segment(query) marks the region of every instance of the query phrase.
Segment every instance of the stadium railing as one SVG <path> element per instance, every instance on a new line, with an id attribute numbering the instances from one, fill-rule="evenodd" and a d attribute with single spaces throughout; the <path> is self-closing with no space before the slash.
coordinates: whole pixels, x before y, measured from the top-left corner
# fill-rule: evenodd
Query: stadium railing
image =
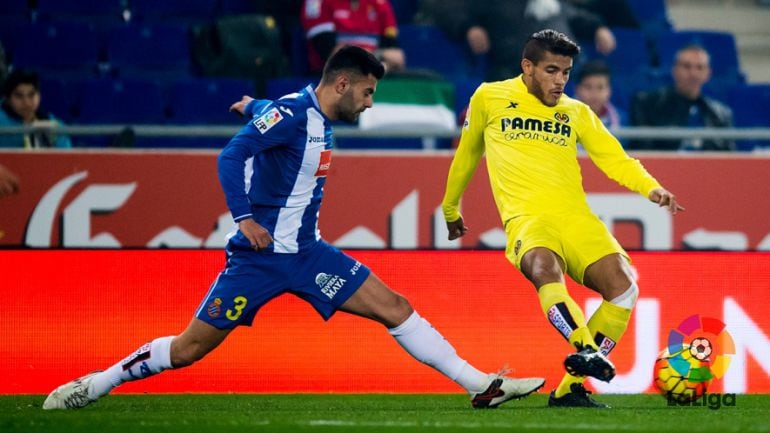
<path id="1" fill-rule="evenodd" d="M 106 125 L 78 125 L 56 126 L 45 125 L 35 126 L 0 126 L 0 135 L 8 135 L 46 131 L 57 134 L 67 134 L 73 136 L 116 136 L 130 129 L 135 137 L 164 137 L 187 138 L 212 137 L 228 138 L 234 135 L 241 127 L 236 125 L 151 125 L 147 124 L 133 125 L 104 124 Z M 770 152 L 770 127 L 744 128 L 690 128 L 668 127 L 664 128 L 648 127 L 625 127 L 611 130 L 619 140 L 636 139 L 681 139 L 688 138 L 695 139 L 702 138 L 764 141 L 765 146 L 758 146 L 753 150 L 757 152 Z M 436 139 L 448 139 L 460 137 L 460 128 L 452 130 L 440 129 L 408 128 L 368 130 L 351 127 L 335 127 L 335 135 L 340 138 L 423 138 L 425 143 L 434 143 Z M 432 150 L 430 145 L 426 145 L 425 150 Z"/>

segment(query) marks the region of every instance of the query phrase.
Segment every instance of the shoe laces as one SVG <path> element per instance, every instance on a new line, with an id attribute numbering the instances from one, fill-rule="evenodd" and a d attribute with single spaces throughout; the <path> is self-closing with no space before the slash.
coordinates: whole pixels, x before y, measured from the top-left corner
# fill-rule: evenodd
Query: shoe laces
<path id="1" fill-rule="evenodd" d="M 75 391 L 64 399 L 65 406 L 69 409 L 74 409 L 83 407 L 89 403 L 88 392 L 87 388 L 81 383 Z"/>
<path id="2" fill-rule="evenodd" d="M 501 378 L 504 377 L 513 372 L 513 369 L 510 368 L 508 364 L 504 364 L 494 375 Z"/>

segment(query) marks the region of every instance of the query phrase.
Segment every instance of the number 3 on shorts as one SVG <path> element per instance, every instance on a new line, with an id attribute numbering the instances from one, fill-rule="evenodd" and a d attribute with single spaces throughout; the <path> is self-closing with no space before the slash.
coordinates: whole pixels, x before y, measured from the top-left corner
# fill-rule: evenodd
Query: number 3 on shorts
<path id="1" fill-rule="evenodd" d="M 226 312 L 226 316 L 229 320 L 234 321 L 238 319 L 241 315 L 243 311 L 247 304 L 247 298 L 243 296 L 238 296 L 233 299 L 234 305 L 234 311 L 229 308 Z"/>

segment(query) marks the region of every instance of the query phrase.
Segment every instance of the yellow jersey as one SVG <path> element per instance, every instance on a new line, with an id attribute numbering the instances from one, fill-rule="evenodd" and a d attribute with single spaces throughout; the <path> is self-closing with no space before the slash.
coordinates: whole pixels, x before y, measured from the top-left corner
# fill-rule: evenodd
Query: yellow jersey
<path id="1" fill-rule="evenodd" d="M 482 156 L 486 152 L 487 166 L 493 195 L 503 223 L 516 216 L 528 214 L 561 214 L 571 212 L 590 211 L 582 183 L 577 144 L 581 143 L 592 160 L 607 176 L 622 185 L 647 197 L 652 190 L 661 186 L 646 170 L 639 161 L 627 155 L 621 145 L 586 104 L 562 94 L 556 107 L 548 107 L 528 91 L 522 76 L 511 79 L 481 84 L 471 98 L 458 147 L 449 171 L 446 190 L 442 205 L 446 221 L 455 221 L 460 217 L 459 202 Z"/>

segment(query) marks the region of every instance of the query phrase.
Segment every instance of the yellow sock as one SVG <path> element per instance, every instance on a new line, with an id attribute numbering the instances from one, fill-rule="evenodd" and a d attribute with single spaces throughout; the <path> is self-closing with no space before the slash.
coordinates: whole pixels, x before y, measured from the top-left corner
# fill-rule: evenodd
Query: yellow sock
<path id="1" fill-rule="evenodd" d="M 604 300 L 601 305 L 590 319 L 587 326 L 593 336 L 593 340 L 605 356 L 611 351 L 622 336 L 627 328 L 631 313 L 631 310 L 620 307 Z M 584 382 L 585 377 L 577 377 L 566 373 L 555 391 L 555 397 L 559 398 L 571 392 L 571 384 Z"/>
<path id="2" fill-rule="evenodd" d="M 555 397 L 560 398 L 566 394 L 571 393 L 571 385 L 574 383 L 581 383 L 585 381 L 585 376 L 574 376 L 568 373 L 564 375 L 562 380 L 558 386 L 555 391 Z"/>
<path id="3" fill-rule="evenodd" d="M 562 283 L 549 283 L 540 287 L 538 291 L 542 310 L 551 324 L 574 346 L 590 346 L 596 348 L 590 331 L 585 321 L 585 317 L 582 311 L 575 301 L 569 296 L 566 286 Z"/>
<path id="4" fill-rule="evenodd" d="M 619 306 L 603 300 L 602 303 L 590 319 L 587 326 L 590 331 L 599 350 L 606 356 L 614 347 L 625 332 L 627 328 L 631 313 L 631 310 Z"/>

